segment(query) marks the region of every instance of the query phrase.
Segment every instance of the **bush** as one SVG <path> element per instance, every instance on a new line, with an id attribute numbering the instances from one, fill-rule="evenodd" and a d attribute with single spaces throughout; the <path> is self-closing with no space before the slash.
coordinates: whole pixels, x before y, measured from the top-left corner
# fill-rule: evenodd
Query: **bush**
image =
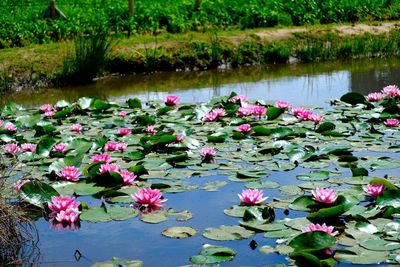
<path id="1" fill-rule="evenodd" d="M 111 41 L 105 32 L 95 34 L 77 37 L 74 42 L 75 56 L 71 58 L 67 55 L 64 60 L 63 67 L 60 73 L 56 75 L 54 83 L 59 86 L 65 84 L 83 84 L 91 82 L 95 78 L 103 71 L 107 61 L 111 45 Z"/>

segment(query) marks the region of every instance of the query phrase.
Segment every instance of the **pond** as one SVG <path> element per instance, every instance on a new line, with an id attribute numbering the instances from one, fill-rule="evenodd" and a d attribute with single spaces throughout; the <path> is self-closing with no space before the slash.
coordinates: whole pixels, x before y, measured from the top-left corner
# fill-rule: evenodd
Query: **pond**
<path id="1" fill-rule="evenodd" d="M 319 106 L 325 106 L 330 99 L 338 98 L 346 92 L 351 91 L 366 94 L 386 85 L 399 83 L 400 60 L 396 58 L 361 59 L 348 61 L 335 61 L 312 64 L 275 65 L 252 67 L 246 67 L 228 70 L 214 70 L 203 72 L 161 73 L 149 75 L 139 75 L 120 77 L 109 77 L 87 86 L 68 87 L 61 89 L 50 89 L 31 92 L 27 91 L 13 92 L 3 97 L 0 102 L 13 101 L 29 107 L 46 103 L 54 103 L 60 99 L 64 99 L 68 101 L 75 101 L 81 97 L 98 97 L 112 101 L 124 101 L 132 97 L 138 97 L 144 101 L 156 99 L 163 99 L 168 94 L 179 95 L 182 103 L 192 103 L 205 102 L 213 97 L 227 95 L 232 91 L 245 95 L 250 99 L 263 99 L 274 100 L 285 99 L 294 105 Z"/>
<path id="2" fill-rule="evenodd" d="M 168 95 L 179 95 L 182 103 L 203 103 L 217 97 L 229 96 L 231 92 L 246 96 L 250 99 L 279 100 L 289 101 L 293 106 L 322 107 L 326 110 L 312 109 L 334 123 L 337 128 L 318 132 L 317 126 L 310 122 L 299 122 L 292 116 L 285 113 L 276 120 L 245 119 L 260 132 L 251 137 L 235 138 L 231 136 L 235 128 L 225 121 L 185 124 L 182 119 L 185 111 L 166 110 L 156 122 L 165 126 L 164 130 L 187 131 L 188 136 L 201 142 L 201 146 L 189 149 L 189 159 L 166 166 L 165 147 L 154 146 L 144 159 L 138 159 L 135 155 L 127 158 L 120 152 L 110 153 L 124 168 L 137 164 L 142 160 L 149 174 L 141 176 L 142 185 L 158 185 L 167 200 L 164 210 L 170 208 L 176 211 L 189 211 L 193 218 L 169 216 L 168 220 L 157 223 L 147 223 L 136 217 L 118 221 L 93 223 L 83 219 L 75 230 L 55 229 L 47 219 L 39 218 L 36 223 L 39 240 L 34 264 L 58 266 L 89 266 L 97 262 L 109 260 L 113 257 L 142 260 L 145 266 L 181 266 L 193 264 L 188 259 L 199 254 L 203 245 L 208 244 L 228 247 L 237 253 L 233 260 L 221 263 L 221 266 L 263 266 L 281 263 L 288 264 L 284 251 L 288 247 L 281 247 L 280 253 L 260 253 L 261 246 L 277 246 L 277 238 L 283 238 L 282 233 L 272 231 L 275 235 L 264 237 L 265 231 L 261 231 L 241 240 L 227 241 L 213 240 L 203 236 L 207 228 L 216 228 L 222 225 L 239 226 L 240 217 L 227 216 L 223 211 L 241 203 L 238 195 L 246 188 L 260 187 L 268 198 L 265 203 L 274 203 L 276 221 L 288 218 L 304 218 L 310 211 L 306 209 L 287 209 L 290 202 L 318 187 L 332 187 L 345 195 L 350 194 L 353 205 L 358 198 L 360 210 L 369 205 L 364 201 L 361 185 L 366 186 L 373 177 L 388 177 L 391 183 L 398 185 L 400 138 L 398 131 L 389 129 L 373 120 L 375 132 L 368 127 L 377 112 L 370 110 L 364 114 L 357 106 L 352 108 L 341 104 L 333 112 L 329 101 L 350 92 L 357 92 L 364 95 L 390 84 L 400 84 L 400 63 L 397 58 L 387 59 L 360 60 L 278 66 L 264 66 L 193 73 L 164 73 L 123 77 L 108 77 L 88 86 L 30 92 L 18 92 L 7 96 L 2 101 L 11 100 L 30 109 L 44 103 L 56 103 L 60 98 L 72 102 L 82 97 L 98 97 L 120 103 L 138 97 L 144 103 L 149 100 L 155 100 L 144 114 L 151 114 L 162 109 L 164 98 Z M 129 137 L 115 138 L 115 130 L 123 125 L 134 129 L 142 127 L 137 119 L 136 110 L 121 121 L 116 114 L 117 110 L 131 111 L 126 105 L 118 108 L 106 107 L 104 115 L 96 111 L 87 117 L 84 100 L 80 104 L 84 113 L 67 113 L 64 123 L 80 123 L 86 127 L 85 137 L 94 140 L 100 136 L 129 143 L 128 151 L 137 151 L 139 139 Z M 190 226 L 198 232 L 192 237 L 179 239 L 166 237 L 160 234 L 163 230 L 175 226 Z M 213 146 L 218 150 L 213 163 L 202 163 L 197 154 L 202 145 Z M 30 167 L 39 169 L 31 172 L 36 176 L 49 170 L 39 164 L 52 162 L 27 155 L 24 159 Z M 104 195 L 100 198 L 79 195 L 78 200 L 86 203 L 89 208 L 99 207 L 106 199 L 109 204 L 110 197 Z M 63 125 L 55 124 L 59 133 L 55 135 L 55 139 L 73 143 L 75 136 Z M 219 139 L 211 143 L 208 134 L 229 132 L 229 144 Z M 353 172 L 357 168 L 370 172 L 365 175 L 354 178 Z M 385 258 L 391 257 L 398 252 L 400 246 L 386 252 Z M 81 171 L 90 162 L 86 155 L 80 166 Z M 301 229 L 282 227 L 289 235 Z M 78 141 L 72 146 L 77 150 L 86 143 Z M 129 209 L 132 202 L 121 201 L 120 205 Z M 266 135 L 264 125 L 276 129 Z M 29 138 L 38 142 L 43 139 L 27 134 Z M 352 243 L 346 239 L 338 247 Z M 382 252 L 370 250 L 381 258 Z M 350 127 L 354 127 L 359 134 L 354 135 Z M 306 153 L 315 153 L 309 158 L 305 158 Z M 390 236 L 397 245 L 398 237 Z M 346 266 L 351 264 L 341 262 L 339 266 Z M 300 151 L 297 159 L 291 158 Z M 354 238 L 359 242 L 359 236 L 354 234 Z M 352 225 L 351 230 L 360 231 Z M 85 99 L 92 104 L 94 100 Z M 76 250 L 82 255 L 77 257 Z M 50 181 L 54 184 L 54 176 Z"/>

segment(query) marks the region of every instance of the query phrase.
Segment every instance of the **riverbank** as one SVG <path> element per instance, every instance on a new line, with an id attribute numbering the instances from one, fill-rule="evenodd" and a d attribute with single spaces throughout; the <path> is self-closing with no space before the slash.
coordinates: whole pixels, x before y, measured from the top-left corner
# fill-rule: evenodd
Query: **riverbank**
<path id="1" fill-rule="evenodd" d="M 376 57 L 398 55 L 400 50 L 400 32 L 398 28 L 399 22 L 387 22 L 383 23 L 344 25 L 326 25 L 320 26 L 259 29 L 240 31 L 236 30 L 207 33 L 190 32 L 183 34 L 176 34 L 162 33 L 156 36 L 150 35 L 144 35 L 123 39 L 116 39 L 112 47 L 111 53 L 108 59 L 104 75 L 108 75 L 113 73 L 126 74 L 160 71 L 170 71 L 201 70 L 216 68 L 225 68 L 246 65 L 284 63 L 295 61 L 307 62 L 352 57 Z M 62 68 L 64 60 L 67 55 L 72 55 L 74 50 L 72 41 L 0 50 L 0 90 L 15 89 L 19 90 L 53 86 L 57 72 Z"/>

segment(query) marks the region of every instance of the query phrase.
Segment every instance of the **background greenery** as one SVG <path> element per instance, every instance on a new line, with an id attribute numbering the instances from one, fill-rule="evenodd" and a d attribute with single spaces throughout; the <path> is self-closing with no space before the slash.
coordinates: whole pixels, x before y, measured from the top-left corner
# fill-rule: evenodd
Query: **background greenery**
<path id="1" fill-rule="evenodd" d="M 135 0 L 135 16 L 129 17 L 128 0 L 57 0 L 57 5 L 68 18 L 55 20 L 43 19 L 43 13 L 49 4 L 49 0 L 3 0 L 0 4 L 0 48 L 22 46 L 33 43 L 47 43 L 53 41 L 68 39 L 78 34 L 87 34 L 99 30 L 107 29 L 116 34 L 130 35 L 136 33 L 154 32 L 159 29 L 173 33 L 192 31 L 208 31 L 216 27 L 220 28 L 233 27 L 241 29 L 264 27 L 327 23 L 390 20 L 400 19 L 400 0 L 203 0 L 199 12 L 194 9 L 194 0 Z"/>

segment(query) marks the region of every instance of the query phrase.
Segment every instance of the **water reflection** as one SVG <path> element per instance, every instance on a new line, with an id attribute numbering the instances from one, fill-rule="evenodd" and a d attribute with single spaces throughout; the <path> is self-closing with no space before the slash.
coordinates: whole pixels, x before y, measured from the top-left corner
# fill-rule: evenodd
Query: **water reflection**
<path id="1" fill-rule="evenodd" d="M 132 97 L 138 97 L 144 100 L 158 99 L 163 98 L 168 94 L 175 94 L 180 96 L 183 102 L 198 102 L 207 101 L 213 97 L 229 94 L 232 90 L 252 98 L 274 100 L 284 99 L 291 102 L 295 105 L 315 105 L 326 106 L 326 100 L 339 97 L 345 92 L 354 91 L 366 94 L 372 91 L 378 90 L 385 85 L 400 83 L 400 76 L 397 75 L 400 69 L 400 62 L 397 57 L 389 59 L 369 59 L 346 61 L 337 61 L 311 64 L 282 65 L 249 67 L 230 70 L 218 70 L 202 72 L 168 73 L 159 73 L 151 75 L 137 75 L 121 77 L 110 77 L 86 86 L 68 87 L 61 89 L 50 89 L 32 92 L 15 92 L 4 97 L 0 101 L 12 100 L 28 106 L 37 105 L 41 103 L 54 103 L 60 99 L 72 101 L 84 96 L 95 97 L 95 96 L 105 99 L 122 101 Z"/>

